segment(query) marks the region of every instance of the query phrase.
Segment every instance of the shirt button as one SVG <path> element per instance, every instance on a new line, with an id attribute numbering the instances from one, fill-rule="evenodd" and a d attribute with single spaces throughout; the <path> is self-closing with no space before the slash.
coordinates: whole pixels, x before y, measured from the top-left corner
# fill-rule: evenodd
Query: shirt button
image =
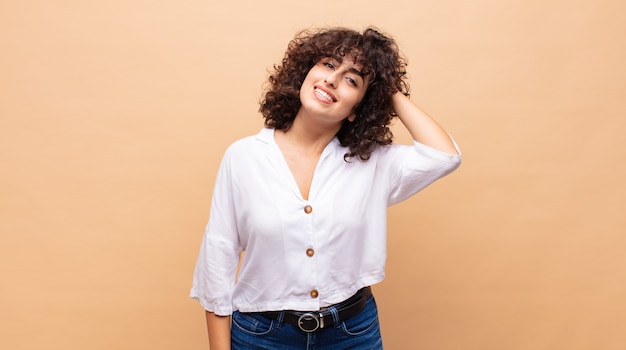
<path id="1" fill-rule="evenodd" d="M 306 254 L 308 257 L 312 257 L 315 253 L 314 249 L 310 248 L 306 250 Z"/>
<path id="2" fill-rule="evenodd" d="M 317 298 L 319 295 L 318 291 L 314 289 L 315 290 L 311 290 L 310 293 L 311 298 Z"/>
<path id="3" fill-rule="evenodd" d="M 310 214 L 312 211 L 313 210 L 311 206 L 309 205 L 307 205 L 304 207 L 304 211 L 306 214 Z"/>

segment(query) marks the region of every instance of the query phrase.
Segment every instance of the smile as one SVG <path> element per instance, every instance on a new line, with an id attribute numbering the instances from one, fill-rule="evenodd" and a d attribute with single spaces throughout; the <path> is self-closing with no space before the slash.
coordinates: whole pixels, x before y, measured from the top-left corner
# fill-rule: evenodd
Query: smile
<path id="1" fill-rule="evenodd" d="M 329 102 L 335 102 L 335 100 L 331 95 L 324 91 L 318 88 L 315 88 L 314 91 L 318 97 Z"/>

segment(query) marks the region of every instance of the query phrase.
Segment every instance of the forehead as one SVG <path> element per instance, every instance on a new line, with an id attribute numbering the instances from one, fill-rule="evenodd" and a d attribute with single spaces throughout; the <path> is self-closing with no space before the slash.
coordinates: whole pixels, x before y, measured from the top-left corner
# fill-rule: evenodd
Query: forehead
<path id="1" fill-rule="evenodd" d="M 353 57 L 349 56 L 345 57 L 346 56 L 330 56 L 332 57 L 327 57 L 334 61 L 343 65 L 349 66 L 349 67 L 358 69 L 360 71 L 363 66 L 362 64 L 356 61 Z"/>
<path id="2" fill-rule="evenodd" d="M 372 64 L 369 60 L 367 55 L 365 55 L 360 47 L 356 46 L 349 47 L 341 45 L 341 46 L 335 48 L 331 53 L 326 55 L 340 62 L 346 61 L 348 62 L 360 71 L 363 77 L 373 75 L 374 71 Z"/>
<path id="3" fill-rule="evenodd" d="M 340 61 L 347 60 L 360 65 L 364 65 L 366 60 L 362 52 L 361 48 L 357 47 L 358 46 L 349 47 L 342 45 L 340 45 L 327 54 Z"/>

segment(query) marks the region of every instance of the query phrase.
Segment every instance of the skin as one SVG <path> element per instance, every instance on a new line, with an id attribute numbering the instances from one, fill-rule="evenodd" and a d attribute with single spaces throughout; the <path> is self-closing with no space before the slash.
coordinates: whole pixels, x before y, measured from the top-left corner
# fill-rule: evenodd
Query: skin
<path id="1" fill-rule="evenodd" d="M 307 199 L 315 168 L 324 149 L 340 129 L 342 123 L 346 118 L 350 121 L 355 120 L 354 109 L 364 96 L 369 83 L 369 77 L 360 75 L 360 67 L 347 58 L 340 62 L 329 58 L 320 60 L 307 74 L 300 91 L 301 106 L 290 129 L 286 131 L 275 130 L 275 139 L 297 182 L 303 198 Z M 449 135 L 439 124 L 406 96 L 398 92 L 391 97 L 394 110 L 415 141 L 450 154 L 458 154 Z M 218 316 L 207 310 L 206 315 L 211 350 L 230 350 L 230 316 Z"/>
<path id="2" fill-rule="evenodd" d="M 346 59 L 341 63 L 331 58 L 321 60 L 311 68 L 304 81 L 300 91 L 300 98 L 302 105 L 296 116 L 294 123 L 302 120 L 306 121 L 315 117 L 311 126 L 321 127 L 329 130 L 319 130 L 325 134 L 332 134 L 332 138 L 340 128 L 343 120 L 347 118 L 352 122 L 355 118 L 353 111 L 356 105 L 361 101 L 367 90 L 369 78 L 361 75 L 361 67 Z"/>
<path id="3" fill-rule="evenodd" d="M 231 348 L 230 330 L 231 320 L 231 316 L 218 316 L 212 312 L 206 311 L 206 317 L 209 341 L 209 348 L 212 350 L 230 350 Z"/>
<path id="4" fill-rule="evenodd" d="M 367 90 L 368 78 L 361 76 L 360 71 L 361 67 L 346 59 L 341 63 L 335 60 L 329 58 L 323 59 L 311 68 L 304 81 L 300 91 L 300 98 L 302 105 L 295 118 L 291 128 L 287 131 L 276 130 L 275 138 L 292 173 L 300 189 L 301 195 L 304 199 L 308 199 L 309 190 L 315 168 L 324 148 L 336 135 L 345 119 L 354 120 L 354 109 L 364 96 Z"/>

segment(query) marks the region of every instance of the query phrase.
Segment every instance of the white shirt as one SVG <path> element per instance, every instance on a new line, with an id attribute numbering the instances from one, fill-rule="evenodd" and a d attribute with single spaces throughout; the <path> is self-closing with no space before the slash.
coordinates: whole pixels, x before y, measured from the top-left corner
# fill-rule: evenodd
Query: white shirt
<path id="1" fill-rule="evenodd" d="M 232 144 L 225 153 L 216 179 L 210 213 L 194 274 L 191 297 L 198 300 L 206 310 L 222 315 L 229 315 L 234 310 L 249 312 L 280 310 L 313 311 L 345 300 L 361 288 L 383 281 L 386 261 L 386 207 L 404 200 L 458 167 L 462 156 L 448 154 L 416 142 L 412 145 L 394 145 L 378 147 L 365 162 L 352 158 L 346 163 L 343 155 L 349 151 L 335 138 L 325 148 L 315 170 L 308 200 L 303 198 L 295 180 L 274 138 L 274 130 L 265 128 L 259 134 L 242 139 Z M 238 262 L 242 250 L 244 258 L 236 281 Z"/>

